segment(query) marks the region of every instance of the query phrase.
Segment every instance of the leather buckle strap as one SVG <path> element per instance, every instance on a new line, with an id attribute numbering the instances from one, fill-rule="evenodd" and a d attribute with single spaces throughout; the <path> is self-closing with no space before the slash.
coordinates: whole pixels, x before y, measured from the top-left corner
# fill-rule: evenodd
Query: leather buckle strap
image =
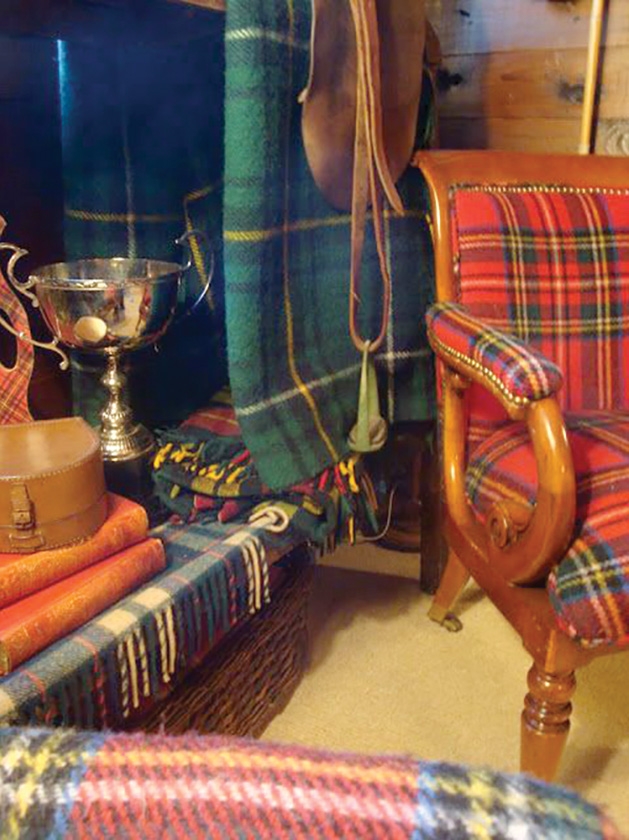
<path id="1" fill-rule="evenodd" d="M 23 550 L 39 548 L 44 544 L 44 538 L 40 531 L 36 529 L 36 522 L 35 509 L 32 501 L 29 496 L 27 486 L 21 482 L 11 487 L 10 494 L 12 523 L 14 530 L 9 533 L 9 540 L 14 545 L 19 545 Z"/>

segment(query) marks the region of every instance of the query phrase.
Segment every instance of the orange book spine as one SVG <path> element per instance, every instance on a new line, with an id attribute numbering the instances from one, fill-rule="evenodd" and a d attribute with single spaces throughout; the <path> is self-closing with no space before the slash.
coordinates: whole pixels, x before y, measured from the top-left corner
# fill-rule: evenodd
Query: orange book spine
<path id="1" fill-rule="evenodd" d="M 165 552 L 160 540 L 149 538 L 126 549 L 46 589 L 28 597 L 0 611 L 0 676 L 8 673 L 18 665 L 46 647 L 79 627 L 164 569 L 166 565 Z"/>
<path id="2" fill-rule="evenodd" d="M 108 498 L 109 508 L 107 519 L 98 531 L 84 542 L 61 548 L 41 551 L 28 554 L 12 554 L 0 553 L 0 608 L 19 600 L 49 586 L 146 538 L 148 530 L 148 517 L 143 507 L 137 503 L 111 493 Z"/>

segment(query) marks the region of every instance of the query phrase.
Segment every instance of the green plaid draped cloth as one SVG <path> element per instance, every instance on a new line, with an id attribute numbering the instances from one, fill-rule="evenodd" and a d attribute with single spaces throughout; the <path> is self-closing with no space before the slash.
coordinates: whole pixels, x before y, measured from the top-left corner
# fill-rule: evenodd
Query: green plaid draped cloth
<path id="1" fill-rule="evenodd" d="M 226 55 L 224 231 L 229 379 L 242 433 L 265 481 L 276 489 L 316 473 L 348 452 L 347 436 L 356 419 L 360 360 L 348 334 L 348 295 L 350 256 L 350 215 L 332 210 L 316 187 L 307 164 L 301 138 L 299 94 L 306 84 L 309 58 L 310 0 L 229 0 L 225 35 Z M 403 217 L 386 216 L 386 246 L 393 282 L 391 318 L 387 338 L 377 356 L 382 408 L 389 420 L 423 420 L 433 417 L 433 370 L 423 326 L 424 313 L 433 296 L 433 268 L 424 187 L 419 172 L 409 170 L 399 185 L 406 211 Z M 376 336 L 381 318 L 381 281 L 372 230 L 367 231 L 361 288 L 361 334 Z"/>

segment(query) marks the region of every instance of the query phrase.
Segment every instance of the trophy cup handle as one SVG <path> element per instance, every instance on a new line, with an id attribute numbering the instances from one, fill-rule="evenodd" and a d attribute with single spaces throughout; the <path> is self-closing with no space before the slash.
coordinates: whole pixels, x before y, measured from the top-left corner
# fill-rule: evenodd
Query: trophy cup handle
<path id="1" fill-rule="evenodd" d="M 214 251 L 207 235 L 202 231 L 198 229 L 189 229 L 175 240 L 176 244 L 183 246 L 186 245 L 189 250 L 189 255 L 186 264 L 182 266 L 182 273 L 190 269 L 196 256 L 201 261 L 203 256 L 199 253 L 195 253 L 195 249 L 198 249 L 198 243 L 194 242 L 194 237 L 201 239 L 207 247 L 210 257 L 210 266 L 207 274 L 206 281 L 202 290 L 194 302 L 187 310 L 185 314 L 188 315 L 192 314 L 208 294 L 212 282 L 215 265 L 215 260 Z"/>
<path id="2" fill-rule="evenodd" d="M 34 293 L 29 290 L 35 283 L 30 278 L 21 282 L 15 275 L 15 267 L 20 258 L 29 253 L 25 250 L 6 242 L 0 242 L 0 251 L 10 251 L 11 255 L 7 261 L 6 275 L 9 282 L 14 291 L 21 293 L 29 299 L 33 308 L 39 308 L 39 303 Z M 16 330 L 10 322 L 4 316 L 0 309 L 0 325 L 19 340 L 37 347 L 50 350 L 58 354 L 62 358 L 59 364 L 60 370 L 67 370 L 69 366 L 69 359 L 67 355 L 58 345 L 58 339 L 53 336 L 50 342 L 42 342 L 34 339 L 22 330 Z M 0 235 L 5 225 L 0 224 Z"/>

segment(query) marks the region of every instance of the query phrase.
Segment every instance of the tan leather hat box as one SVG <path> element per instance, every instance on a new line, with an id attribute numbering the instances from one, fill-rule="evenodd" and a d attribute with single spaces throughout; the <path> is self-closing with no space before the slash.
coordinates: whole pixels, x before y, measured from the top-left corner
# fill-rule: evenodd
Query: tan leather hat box
<path id="1" fill-rule="evenodd" d="M 22 553 L 64 546 L 84 540 L 102 525 L 107 515 L 107 498 L 99 435 L 80 417 L 71 417 L 29 423 L 0 426 L 0 552 Z"/>

